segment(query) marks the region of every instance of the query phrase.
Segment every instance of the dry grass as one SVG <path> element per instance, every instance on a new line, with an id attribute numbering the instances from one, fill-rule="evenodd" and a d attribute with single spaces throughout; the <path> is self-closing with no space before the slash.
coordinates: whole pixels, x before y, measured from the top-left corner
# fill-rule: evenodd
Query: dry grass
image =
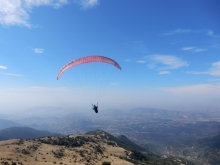
<path id="1" fill-rule="evenodd" d="M 120 158 L 120 156 L 125 156 L 129 153 L 122 148 L 116 146 L 108 145 L 104 139 L 103 141 L 100 137 L 96 136 L 83 135 L 83 137 L 87 138 L 88 140 L 80 146 L 76 147 L 63 145 L 48 144 L 59 139 L 58 137 L 44 138 L 33 140 L 16 140 L 0 141 L 0 162 L 7 162 L 11 165 L 13 161 L 17 164 L 30 165 L 90 165 L 102 165 L 103 161 L 111 162 L 111 165 L 132 165 L 132 163 L 126 161 Z M 72 136 L 69 138 L 78 140 L 82 136 Z"/>

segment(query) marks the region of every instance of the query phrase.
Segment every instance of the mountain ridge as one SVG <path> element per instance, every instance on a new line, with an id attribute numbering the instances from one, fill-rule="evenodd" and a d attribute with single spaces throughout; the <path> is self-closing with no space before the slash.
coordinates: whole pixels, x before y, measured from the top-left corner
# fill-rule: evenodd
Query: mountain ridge
<path id="1" fill-rule="evenodd" d="M 0 140 L 3 139 L 3 140 L 16 139 L 32 139 L 41 137 L 46 136 L 62 136 L 62 134 L 49 132 L 50 131 L 43 131 L 35 129 L 28 127 L 12 127 L 8 128 L 5 128 L 7 129 L 0 130 Z"/>
<path id="2" fill-rule="evenodd" d="M 4 119 L 0 119 L 0 130 L 7 128 L 14 127 L 18 127 L 23 125 L 16 122 L 10 120 Z"/>

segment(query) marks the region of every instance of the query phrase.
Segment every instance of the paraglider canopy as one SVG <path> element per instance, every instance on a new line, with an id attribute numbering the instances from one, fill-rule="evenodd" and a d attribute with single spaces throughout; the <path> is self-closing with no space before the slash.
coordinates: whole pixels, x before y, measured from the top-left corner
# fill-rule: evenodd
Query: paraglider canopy
<path id="1" fill-rule="evenodd" d="M 95 55 L 93 56 L 88 56 L 77 59 L 70 62 L 64 66 L 62 67 L 57 76 L 57 81 L 62 74 L 64 72 L 70 68 L 74 67 L 78 65 L 94 62 L 101 62 L 113 65 L 114 66 L 120 70 L 121 70 L 121 68 L 119 64 L 115 61 L 114 60 L 107 57 Z"/>

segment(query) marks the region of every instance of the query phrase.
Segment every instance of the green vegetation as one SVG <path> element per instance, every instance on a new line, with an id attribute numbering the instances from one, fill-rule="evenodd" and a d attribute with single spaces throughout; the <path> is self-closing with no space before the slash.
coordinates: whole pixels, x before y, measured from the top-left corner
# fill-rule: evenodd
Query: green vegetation
<path id="1" fill-rule="evenodd" d="M 111 165 L 111 163 L 109 162 L 103 162 L 102 165 Z"/>
<path id="2" fill-rule="evenodd" d="M 61 157 L 65 156 L 64 149 L 60 149 L 56 151 L 52 151 L 52 152 L 56 158 L 63 158 Z"/>
<path id="3" fill-rule="evenodd" d="M 50 138 L 52 137 L 42 138 L 41 138 L 37 140 L 40 141 L 42 143 L 54 145 L 56 145 L 70 147 L 79 147 L 84 145 L 85 143 L 90 141 L 90 139 L 82 136 L 78 136 L 75 138 L 66 137 L 62 137 Z"/>

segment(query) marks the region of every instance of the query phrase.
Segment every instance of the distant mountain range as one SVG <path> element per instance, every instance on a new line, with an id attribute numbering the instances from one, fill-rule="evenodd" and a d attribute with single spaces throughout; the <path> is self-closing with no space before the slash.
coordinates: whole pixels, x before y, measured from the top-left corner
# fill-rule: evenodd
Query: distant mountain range
<path id="1" fill-rule="evenodd" d="M 6 137 L 0 136 L 0 141 L 7 140 L 8 140 Z"/>
<path id="2" fill-rule="evenodd" d="M 0 131 L 0 140 L 15 139 L 31 139 L 43 137 L 48 136 L 62 136 L 62 134 L 49 132 L 50 131 L 45 131 L 37 130 L 32 128 L 26 127 L 10 127 L 12 128 L 8 128 L 1 130 Z"/>
<path id="3" fill-rule="evenodd" d="M 22 124 L 16 123 L 16 122 L 4 119 L 0 119 L 0 130 L 3 129 L 13 127 L 18 127 L 22 126 Z"/>

